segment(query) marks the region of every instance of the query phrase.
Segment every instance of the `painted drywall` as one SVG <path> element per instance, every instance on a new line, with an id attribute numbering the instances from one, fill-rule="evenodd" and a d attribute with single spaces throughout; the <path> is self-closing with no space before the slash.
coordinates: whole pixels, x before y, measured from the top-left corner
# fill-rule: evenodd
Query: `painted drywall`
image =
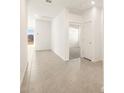
<path id="1" fill-rule="evenodd" d="M 95 54 L 94 52 L 95 56 L 95 60 L 103 60 L 103 23 L 102 19 L 103 21 L 102 16 L 102 9 L 98 8 L 94 8 L 94 11 L 97 13 L 93 15 L 95 16 L 94 20 L 95 18 L 94 25 L 94 29 L 95 35 L 94 33 L 95 43 L 94 41 L 95 47 Z"/>
<path id="2" fill-rule="evenodd" d="M 96 61 L 103 60 L 103 29 L 102 25 L 103 27 L 103 23 L 102 19 L 103 21 L 102 14 L 102 9 L 94 6 L 94 7 L 91 8 L 84 11 L 82 17 L 83 15 L 83 17 L 82 32 L 81 30 L 82 34 L 83 37 L 83 25 L 88 22 L 91 21 L 91 24 L 88 25 L 92 25 L 88 27 L 91 27 L 90 32 L 92 32 L 88 34 L 91 34 L 86 36 L 89 38 L 89 42 L 91 42 L 92 51 L 90 51 L 92 55 L 92 59 L 90 60 Z M 83 43 L 84 44 L 83 40 L 82 39 L 82 51 L 84 48 L 86 51 L 86 46 L 85 49 Z M 85 54 L 84 56 L 82 52 L 82 57 L 85 57 Z M 91 35 L 92 37 L 92 38 L 90 37 Z"/>
<path id="3" fill-rule="evenodd" d="M 68 10 L 64 10 L 53 20 L 52 25 L 52 50 L 63 59 L 66 60 L 70 59 L 69 58 L 69 26 L 70 23 L 75 23 L 80 25 L 80 40 L 79 44 L 81 48 L 81 57 L 85 57 L 84 52 L 84 50 L 88 50 L 86 51 L 85 51 L 88 56 L 89 53 L 90 58 L 92 61 L 96 61 L 103 60 L 103 27 L 102 9 L 94 6 L 94 7 L 88 9 L 83 12 L 82 15 L 73 14 L 68 12 Z M 84 41 L 83 38 L 86 37 L 87 39 L 88 45 L 84 45 Z M 88 33 L 84 34 L 83 32 L 84 28 L 84 26 L 86 26 L 86 30 L 88 30 Z M 83 25 L 87 23 L 87 22 L 91 24 L 85 25 Z"/>
<path id="4" fill-rule="evenodd" d="M 83 20 L 82 17 L 82 15 L 76 14 L 69 12 L 68 13 L 68 21 L 71 23 L 76 23 L 81 24 Z"/>
<path id="5" fill-rule="evenodd" d="M 21 10 L 20 11 L 21 16 L 20 14 L 20 82 L 22 82 L 26 68 L 28 62 L 27 53 L 27 38 L 26 33 L 27 25 L 27 21 L 26 6 L 26 0 L 22 0 L 20 1 L 21 5 L 20 3 L 21 8 L 20 6 Z"/>
<path id="6" fill-rule="evenodd" d="M 35 21 L 35 27 L 34 31 L 35 37 L 35 49 L 38 50 L 47 50 L 51 49 L 51 21 L 37 19 Z"/>
<path id="7" fill-rule="evenodd" d="M 68 22 L 67 15 L 68 17 L 68 12 L 65 8 L 62 12 L 61 10 L 61 13 L 53 19 L 52 24 L 52 51 L 53 51 L 64 60 L 69 60 L 69 59 L 68 50 L 69 52 L 68 47 L 68 42 L 69 44 L 68 39 L 68 28 L 69 30 L 68 26 Z"/>

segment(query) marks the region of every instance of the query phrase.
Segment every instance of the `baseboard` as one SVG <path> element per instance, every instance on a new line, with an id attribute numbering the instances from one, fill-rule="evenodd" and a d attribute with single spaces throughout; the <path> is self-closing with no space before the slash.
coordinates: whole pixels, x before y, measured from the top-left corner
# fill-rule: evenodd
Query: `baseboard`
<path id="1" fill-rule="evenodd" d="M 83 63 L 83 61 L 86 62 L 91 62 L 93 61 L 85 57 L 80 57 L 80 59 Z"/>
<path id="2" fill-rule="evenodd" d="M 40 52 L 47 51 L 51 51 L 51 49 L 46 49 L 44 50 L 36 50 L 34 51 Z"/>
<path id="3" fill-rule="evenodd" d="M 64 61 L 69 61 L 67 60 L 66 60 L 57 53 L 55 51 L 51 50 L 54 54 L 55 52 L 55 56 L 56 55 L 61 59 Z"/>
<path id="4" fill-rule="evenodd" d="M 85 57 L 82 57 L 85 59 L 89 61 L 93 61 L 92 60 Z"/>
<path id="5" fill-rule="evenodd" d="M 101 59 L 98 59 L 91 61 L 95 63 L 96 62 L 101 62 L 105 61 Z"/>
<path id="6" fill-rule="evenodd" d="M 24 77 L 28 68 L 28 63 L 27 61 L 25 68 L 24 67 L 24 72 L 21 79 L 20 80 L 20 86 L 21 86 L 24 79 Z"/>
<path id="7" fill-rule="evenodd" d="M 83 57 L 81 57 L 81 60 L 85 60 L 84 59 L 90 62 L 94 62 L 92 63 L 99 62 L 103 62 L 103 60 L 101 59 L 90 60 L 90 59 Z"/>

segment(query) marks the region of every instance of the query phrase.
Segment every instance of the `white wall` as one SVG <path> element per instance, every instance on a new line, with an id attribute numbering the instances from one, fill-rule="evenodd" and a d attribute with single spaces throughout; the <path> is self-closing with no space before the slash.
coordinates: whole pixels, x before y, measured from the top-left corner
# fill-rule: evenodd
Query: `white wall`
<path id="1" fill-rule="evenodd" d="M 98 8 L 94 8 L 97 10 L 95 10 L 96 12 L 95 21 L 94 25 L 95 23 L 94 32 L 97 34 L 94 35 L 95 39 L 95 60 L 103 60 L 103 34 L 104 36 L 103 29 L 103 20 L 102 16 L 103 18 L 102 9 Z"/>
<path id="2" fill-rule="evenodd" d="M 95 61 L 102 60 L 103 60 L 103 29 L 102 25 L 103 27 L 102 9 L 97 7 L 93 7 L 91 8 L 90 8 L 86 10 L 81 14 L 83 15 L 79 15 L 71 13 L 70 13 L 66 10 L 64 10 L 53 20 L 52 25 L 52 50 L 63 59 L 66 60 L 70 59 L 69 58 L 69 32 L 68 34 L 69 30 L 69 24 L 71 23 L 75 23 L 80 25 L 80 34 L 81 34 L 80 37 L 80 39 L 83 37 L 83 24 L 86 22 L 92 21 L 91 22 L 91 26 L 87 26 L 89 29 L 90 27 L 90 29 L 92 33 L 91 34 L 89 30 L 89 35 L 84 36 L 88 38 L 89 38 L 89 42 L 91 42 L 91 44 L 92 44 L 90 49 L 92 50 L 88 51 L 87 52 L 92 55 L 91 60 Z M 80 42 L 79 43 L 82 49 L 86 49 L 87 45 L 82 45 L 84 44 L 83 40 L 80 40 Z M 84 57 L 84 55 L 81 56 Z"/>
<path id="3" fill-rule="evenodd" d="M 26 7 L 26 0 L 22 0 L 20 1 L 21 5 L 20 3 L 21 8 L 20 13 L 21 13 L 20 18 L 21 16 L 20 21 L 20 53 L 21 51 L 20 56 L 20 82 L 22 82 L 26 68 L 28 62 L 27 55 L 27 35 L 26 34 L 27 22 Z"/>
<path id="4" fill-rule="evenodd" d="M 69 12 L 68 15 L 68 21 L 72 23 L 74 22 L 75 23 L 81 24 L 83 19 L 82 20 L 82 15 L 80 15 L 72 13 Z"/>
<path id="5" fill-rule="evenodd" d="M 68 42 L 69 44 L 68 39 L 68 29 L 69 31 L 68 24 L 68 18 L 67 20 L 68 13 L 66 9 L 65 9 L 53 20 L 52 25 L 52 50 L 59 56 L 64 60 L 69 60 L 69 57 L 68 50 L 69 52 L 68 47 Z"/>
<path id="6" fill-rule="evenodd" d="M 36 19 L 35 22 L 35 31 L 34 29 L 35 37 L 35 46 L 36 50 L 47 50 L 51 49 L 51 22 L 46 20 L 44 20 Z"/>
<path id="7" fill-rule="evenodd" d="M 94 61 L 103 60 L 103 26 L 102 28 L 103 24 L 103 20 L 102 22 L 103 18 L 102 17 L 103 13 L 102 15 L 102 9 L 97 7 L 93 7 L 84 11 L 82 17 L 83 15 L 83 23 L 84 23 L 87 21 L 91 21 L 92 23 L 92 29 L 91 33 L 93 34 L 92 40 L 91 41 L 93 45 L 92 44 L 93 48 L 93 51 L 90 52 L 93 54 L 93 59 L 92 60 Z M 82 25 L 82 35 L 83 33 L 83 24 Z M 83 45 L 83 40 L 82 43 Z"/>

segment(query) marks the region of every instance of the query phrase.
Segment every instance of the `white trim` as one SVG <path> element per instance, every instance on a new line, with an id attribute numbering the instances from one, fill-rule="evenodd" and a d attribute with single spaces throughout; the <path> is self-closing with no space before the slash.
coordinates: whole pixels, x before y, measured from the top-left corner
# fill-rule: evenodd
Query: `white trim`
<path id="1" fill-rule="evenodd" d="M 24 72 L 22 75 L 22 77 L 20 77 L 20 84 L 21 86 L 24 79 L 25 74 L 28 67 L 28 62 L 27 62 L 25 67 Z"/>
<path id="2" fill-rule="evenodd" d="M 70 61 L 68 60 L 67 60 L 58 54 L 54 51 L 52 50 L 50 50 L 54 53 L 56 54 L 54 55 L 56 55 L 61 59 L 64 61 Z"/>
<path id="3" fill-rule="evenodd" d="M 104 62 L 104 60 L 95 60 L 91 61 L 95 63 L 96 62 Z"/>

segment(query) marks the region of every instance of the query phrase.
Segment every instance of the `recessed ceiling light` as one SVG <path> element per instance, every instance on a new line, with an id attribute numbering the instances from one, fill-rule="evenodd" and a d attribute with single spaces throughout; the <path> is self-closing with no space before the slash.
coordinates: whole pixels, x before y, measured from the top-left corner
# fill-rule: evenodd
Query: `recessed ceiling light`
<path id="1" fill-rule="evenodd" d="M 92 0 L 91 3 L 93 5 L 95 5 L 95 1 Z"/>

